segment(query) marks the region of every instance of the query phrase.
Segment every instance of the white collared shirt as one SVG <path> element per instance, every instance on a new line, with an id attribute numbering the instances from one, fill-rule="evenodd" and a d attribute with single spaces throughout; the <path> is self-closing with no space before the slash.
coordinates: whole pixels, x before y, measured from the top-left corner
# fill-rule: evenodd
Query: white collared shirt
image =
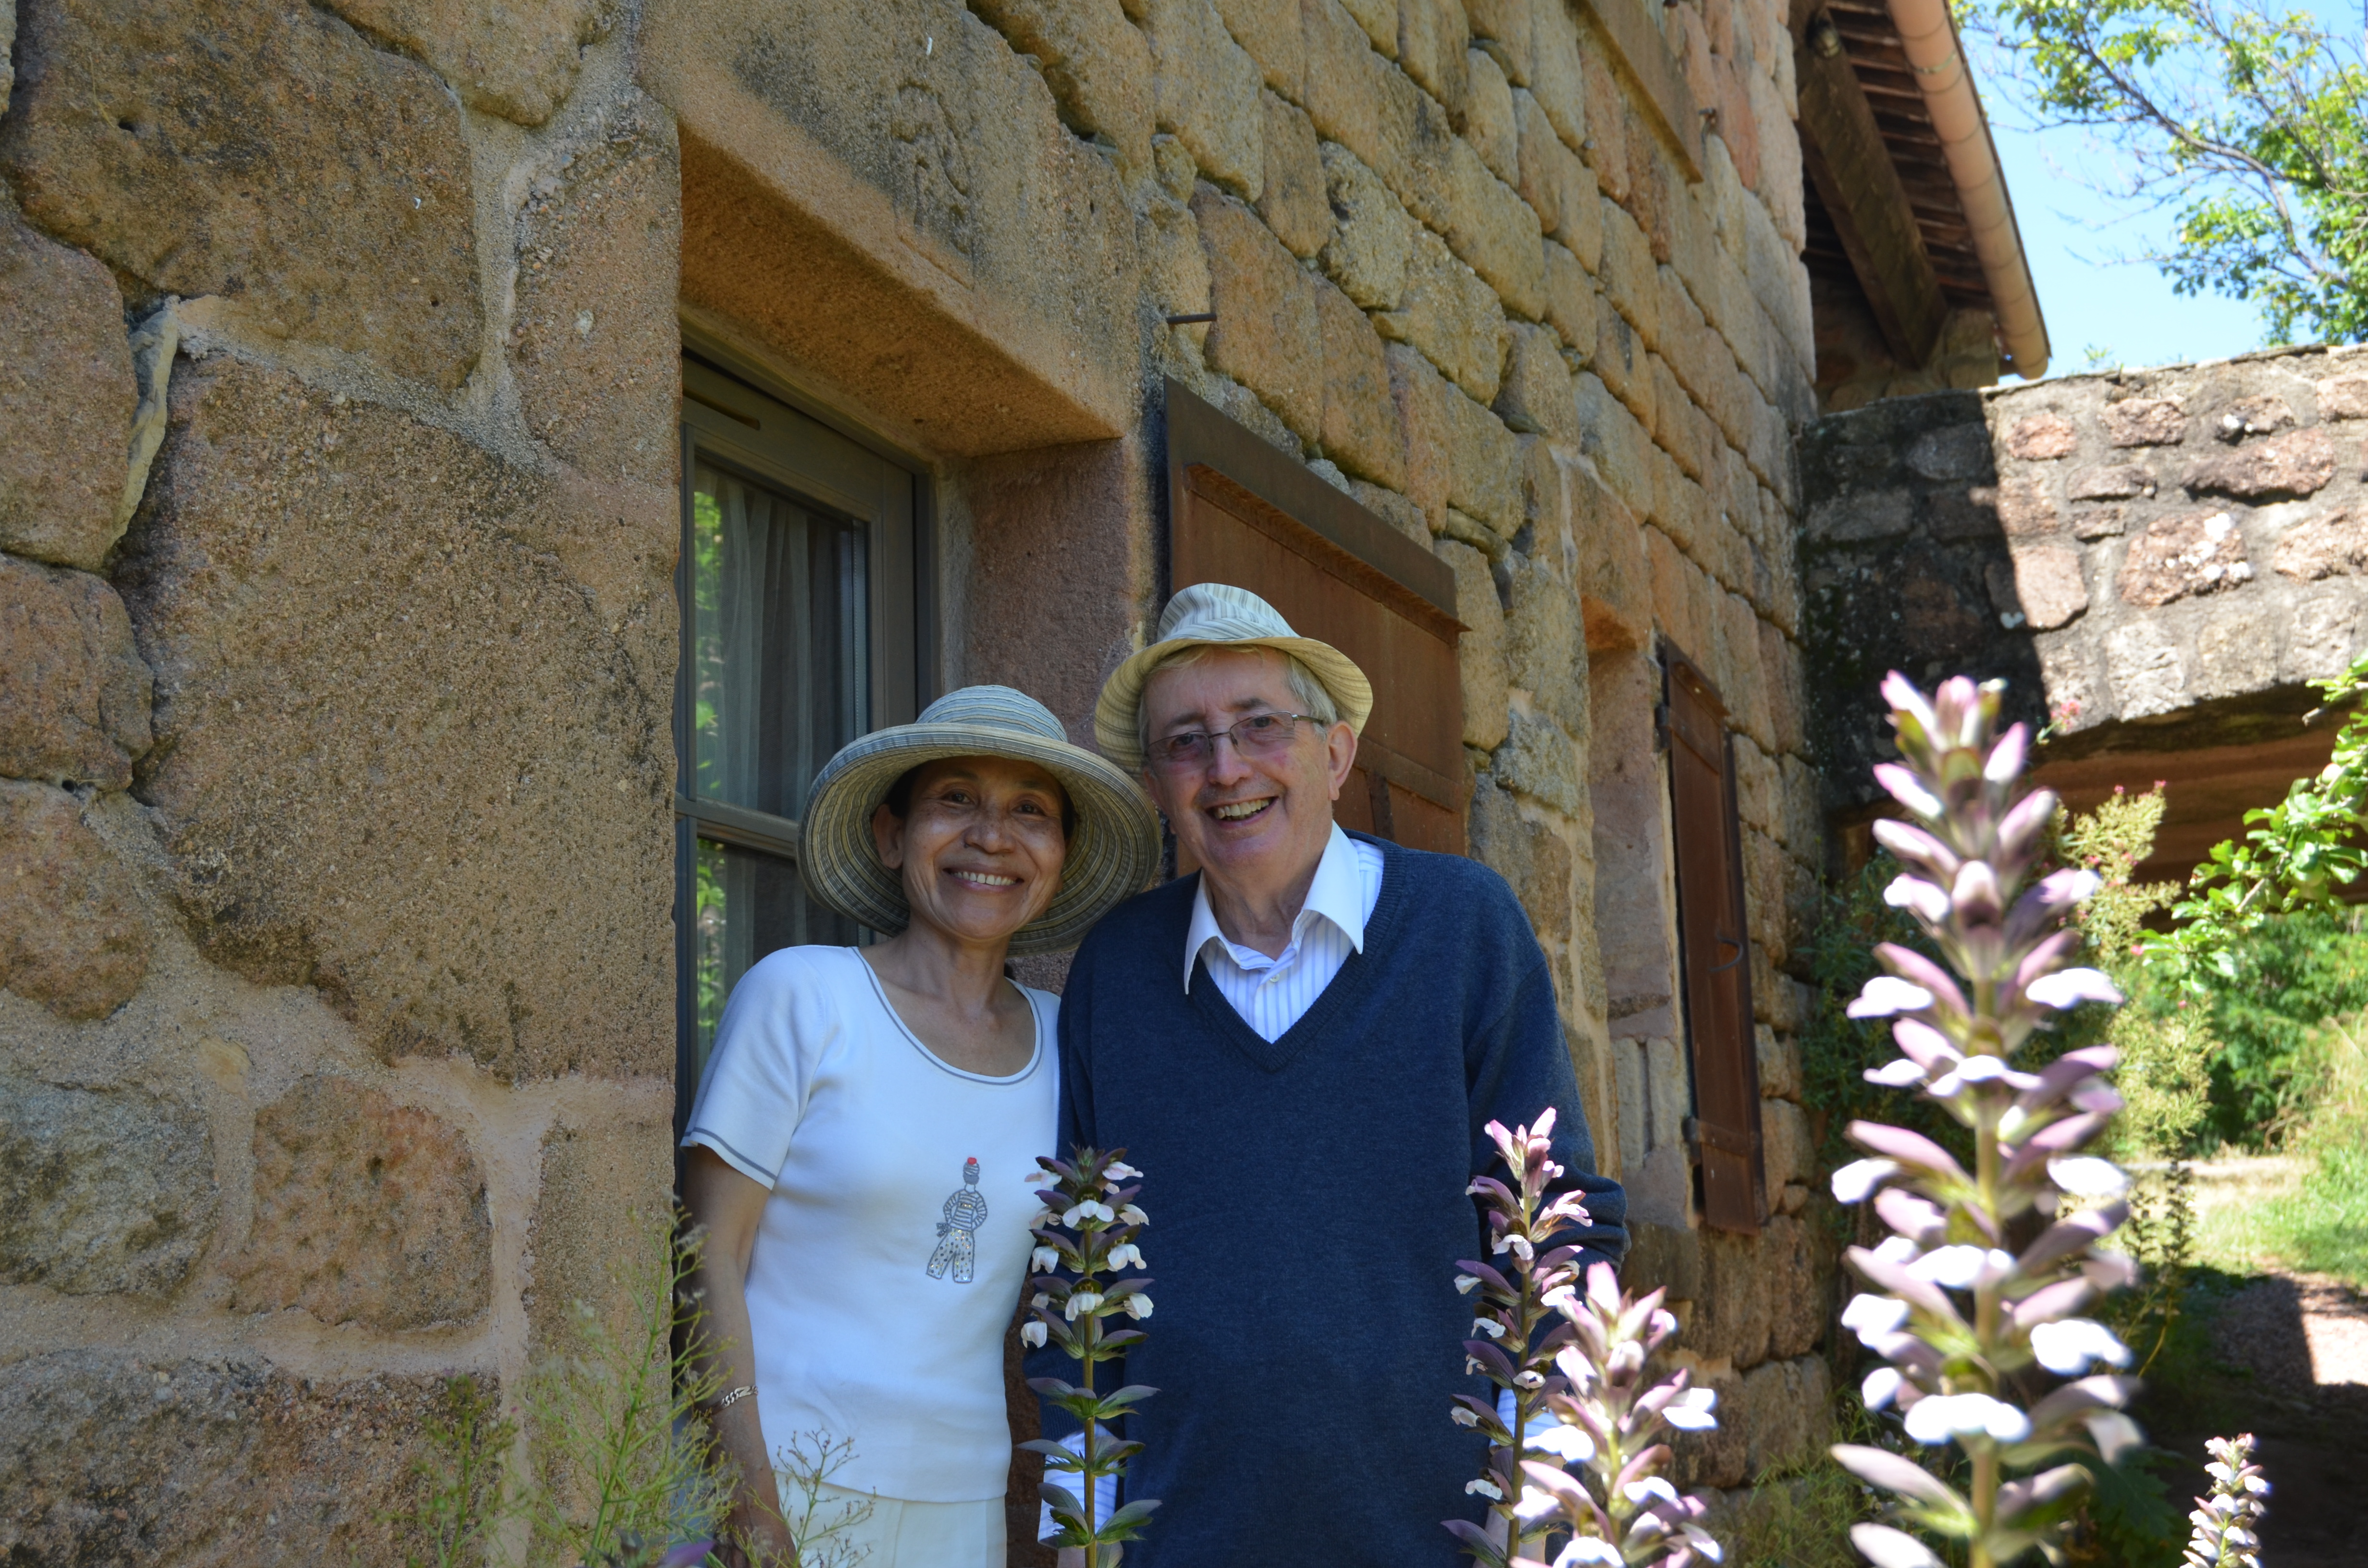
<path id="1" fill-rule="evenodd" d="M 1336 823 L 1285 950 L 1275 958 L 1230 941 L 1219 926 L 1209 902 L 1205 877 L 1196 891 L 1183 958 L 1183 982 L 1189 993 L 1197 962 L 1203 960 L 1220 993 L 1259 1038 L 1274 1042 L 1309 1011 L 1354 951 L 1361 951 L 1365 928 L 1376 905 L 1383 880 L 1383 855 L 1376 846 L 1351 839 Z"/>

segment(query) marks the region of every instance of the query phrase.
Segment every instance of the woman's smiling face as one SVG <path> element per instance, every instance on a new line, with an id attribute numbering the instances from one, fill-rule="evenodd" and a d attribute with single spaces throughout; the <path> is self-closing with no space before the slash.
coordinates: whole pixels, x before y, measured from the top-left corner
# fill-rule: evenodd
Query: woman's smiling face
<path id="1" fill-rule="evenodd" d="M 1057 892 L 1067 845 L 1063 824 L 1067 797 L 1051 772 L 1033 764 L 995 756 L 944 758 L 920 766 L 912 779 L 908 813 L 901 819 L 884 803 L 874 812 L 871 826 L 880 858 L 886 868 L 900 874 L 913 919 L 970 942 L 1003 940 L 1042 914 Z"/>

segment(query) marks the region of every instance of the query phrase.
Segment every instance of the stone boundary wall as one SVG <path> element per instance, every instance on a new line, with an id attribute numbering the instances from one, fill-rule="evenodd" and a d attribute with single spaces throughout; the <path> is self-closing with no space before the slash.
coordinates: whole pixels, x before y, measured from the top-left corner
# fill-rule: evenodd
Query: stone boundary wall
<path id="1" fill-rule="evenodd" d="M 2074 750 L 2119 726 L 2123 745 L 2205 712 L 2311 704 L 2271 696 L 2340 671 L 2359 647 L 2368 572 L 2368 351 L 2306 347 L 2212 363 L 2065 378 L 2028 387 L 1902 400 L 1825 419 L 1803 439 L 1804 560 L 1824 707 L 1819 723 L 1839 801 L 1855 810 L 1874 800 L 1864 772 L 1882 746 L 1875 682 L 1892 666 L 1920 676 L 1963 668 L 2008 677 L 2020 717 L 2054 726 Z"/>
<path id="2" fill-rule="evenodd" d="M 30 1563 L 402 1562 L 386 1514 L 408 1506 L 421 1421 L 455 1371 L 514 1384 L 581 1301 L 617 1311 L 612 1272 L 666 1210 L 673 1065 L 671 846 L 677 188 L 673 118 L 632 85 L 622 17 L 591 0 L 498 7 L 352 0 L 306 9 L 30 0 L 0 12 L 0 1557 Z"/>

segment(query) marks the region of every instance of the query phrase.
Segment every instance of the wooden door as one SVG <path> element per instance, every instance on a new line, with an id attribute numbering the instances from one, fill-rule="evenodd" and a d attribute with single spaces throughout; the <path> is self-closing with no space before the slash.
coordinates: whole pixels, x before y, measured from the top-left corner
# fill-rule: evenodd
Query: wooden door
<path id="1" fill-rule="evenodd" d="M 1434 556 L 1173 381 L 1167 389 L 1171 517 L 1170 590 L 1214 581 L 1244 587 L 1268 600 L 1299 633 L 1330 643 L 1360 665 L 1374 688 L 1373 710 L 1360 740 L 1356 767 L 1335 810 L 1339 824 L 1417 848 L 1460 854 L 1465 850 L 1465 774 L 1452 573 Z"/>
<path id="2" fill-rule="evenodd" d="M 1761 1228 L 1765 1203 L 1748 942 L 1734 767 L 1721 701 L 1698 667 L 1671 653 L 1667 655 L 1666 689 L 1680 945 L 1704 1221 L 1715 1228 L 1748 1233 Z"/>

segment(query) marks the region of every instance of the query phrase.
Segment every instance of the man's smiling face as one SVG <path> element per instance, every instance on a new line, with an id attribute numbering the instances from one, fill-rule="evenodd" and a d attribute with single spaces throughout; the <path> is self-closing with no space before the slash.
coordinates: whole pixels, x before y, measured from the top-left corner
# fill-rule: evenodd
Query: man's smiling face
<path id="1" fill-rule="evenodd" d="M 1200 765 L 1178 772 L 1155 763 L 1145 773 L 1152 795 L 1172 827 L 1180 848 L 1222 884 L 1262 885 L 1309 872 L 1321 857 L 1332 826 L 1332 807 L 1354 759 L 1355 737 L 1346 722 L 1326 727 L 1302 722 L 1288 746 L 1273 753 L 1246 753 L 1227 737 L 1215 738 Z M 1256 712 L 1290 714 L 1299 710 L 1281 653 L 1263 649 L 1213 650 L 1194 663 L 1159 671 L 1147 682 L 1142 700 L 1154 752 L 1165 737 L 1197 732 L 1214 735 Z"/>

